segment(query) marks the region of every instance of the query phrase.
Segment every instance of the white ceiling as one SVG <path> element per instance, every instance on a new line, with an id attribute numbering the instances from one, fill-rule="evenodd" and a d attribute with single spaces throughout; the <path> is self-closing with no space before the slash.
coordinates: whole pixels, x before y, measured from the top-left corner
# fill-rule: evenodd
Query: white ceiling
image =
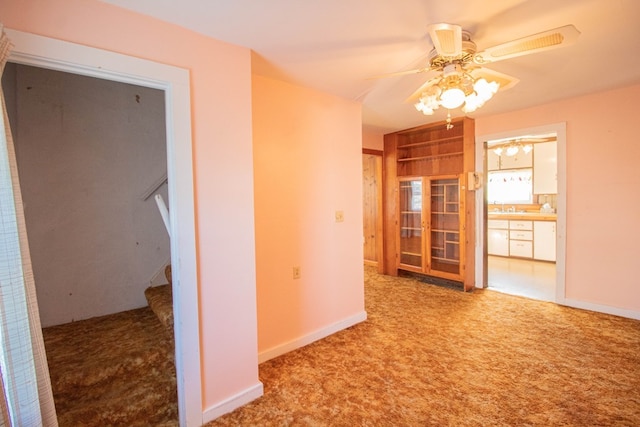
<path id="1" fill-rule="evenodd" d="M 254 51 L 254 72 L 316 89 L 363 103 L 363 125 L 370 130 L 389 132 L 444 119 L 447 111 L 441 108 L 435 116 L 423 116 L 409 103 L 404 102 L 427 78 L 424 73 L 373 80 L 369 77 L 426 66 L 426 56 L 433 46 L 427 32 L 427 24 L 442 22 L 458 24 L 470 32 L 479 50 L 521 37 L 569 24 L 574 24 L 581 33 L 576 45 L 490 64 L 488 68 L 519 78 L 520 82 L 513 88 L 500 92 L 483 107 L 469 116 L 476 117 L 528 107 L 579 95 L 640 83 L 640 0 L 301 0 L 102 0 L 110 3 L 186 27 L 219 40 L 250 48 Z M 630 100 L 628 107 L 637 109 L 637 100 Z M 454 115 L 463 115 L 458 109 Z"/>

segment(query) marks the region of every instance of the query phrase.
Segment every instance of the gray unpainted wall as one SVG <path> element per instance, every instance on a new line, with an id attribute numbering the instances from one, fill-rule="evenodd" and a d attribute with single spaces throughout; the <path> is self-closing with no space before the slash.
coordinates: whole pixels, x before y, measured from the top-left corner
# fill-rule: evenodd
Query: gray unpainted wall
<path id="1" fill-rule="evenodd" d="M 14 140 L 41 321 L 43 327 L 114 313 L 145 306 L 144 290 L 170 258 L 169 238 L 153 198 L 143 201 L 140 197 L 167 171 L 164 91 L 71 74 L 9 63 L 2 78 Z M 166 183 L 158 191 L 168 203 Z"/>

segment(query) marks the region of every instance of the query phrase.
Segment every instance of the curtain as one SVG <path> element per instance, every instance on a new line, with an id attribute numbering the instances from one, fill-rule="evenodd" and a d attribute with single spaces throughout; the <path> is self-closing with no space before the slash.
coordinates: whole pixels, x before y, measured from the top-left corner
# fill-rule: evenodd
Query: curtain
<path id="1" fill-rule="evenodd" d="M 0 123 L 0 331 L 1 349 L 0 353 L 1 393 L 0 399 L 1 425 L 12 426 L 58 426 L 57 421 L 37 304 L 35 285 L 31 264 L 14 147 L 3 94 L 0 87 L 0 94 L 3 119 Z M 0 24 L 0 76 L 3 71 L 11 49 L 11 43 Z"/>

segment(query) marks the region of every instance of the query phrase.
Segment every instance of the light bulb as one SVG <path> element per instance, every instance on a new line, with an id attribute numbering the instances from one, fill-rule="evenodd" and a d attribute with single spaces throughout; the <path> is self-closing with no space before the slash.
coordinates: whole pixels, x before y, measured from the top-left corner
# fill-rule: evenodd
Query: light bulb
<path id="1" fill-rule="evenodd" d="M 506 151 L 506 155 L 509 156 L 514 156 L 518 151 L 518 147 L 514 145 L 511 145 L 507 147 Z"/>
<path id="2" fill-rule="evenodd" d="M 503 148 L 501 147 L 497 147 L 493 149 L 493 151 L 496 155 L 500 156 L 502 154 L 503 150 Z"/>
<path id="3" fill-rule="evenodd" d="M 465 100 L 465 94 L 461 89 L 457 88 L 451 88 L 446 90 L 441 94 L 440 101 L 441 105 L 448 109 L 454 109 L 462 105 Z"/>
<path id="4" fill-rule="evenodd" d="M 527 144 L 522 147 L 522 151 L 523 150 L 525 154 L 528 154 L 533 148 L 531 144 Z"/>

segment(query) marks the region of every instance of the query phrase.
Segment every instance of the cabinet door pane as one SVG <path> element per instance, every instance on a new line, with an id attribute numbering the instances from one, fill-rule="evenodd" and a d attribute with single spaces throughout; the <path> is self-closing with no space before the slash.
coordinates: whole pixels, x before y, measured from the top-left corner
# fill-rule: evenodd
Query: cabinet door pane
<path id="1" fill-rule="evenodd" d="M 430 218 L 431 224 L 430 239 L 430 269 L 455 274 L 460 274 L 460 188 L 458 179 L 431 179 L 431 214 Z"/>
<path id="2" fill-rule="evenodd" d="M 422 240 L 423 234 L 422 225 L 423 221 L 422 216 L 422 196 L 423 192 L 421 179 L 412 179 L 410 180 L 400 180 L 400 187 L 399 195 L 400 217 L 400 263 L 420 268 L 422 267 L 423 247 Z"/>

